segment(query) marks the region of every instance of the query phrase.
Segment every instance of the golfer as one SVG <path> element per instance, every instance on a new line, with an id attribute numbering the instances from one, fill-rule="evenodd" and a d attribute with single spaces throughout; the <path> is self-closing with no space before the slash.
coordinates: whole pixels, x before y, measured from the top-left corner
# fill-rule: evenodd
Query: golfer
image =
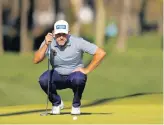
<path id="1" fill-rule="evenodd" d="M 94 70 L 99 64 L 102 60 L 106 54 L 106 52 L 102 49 L 95 45 L 87 41 L 82 38 L 73 36 L 69 34 L 69 24 L 64 20 L 58 20 L 54 25 L 54 31 L 53 33 L 49 33 L 45 36 L 45 40 L 42 43 L 39 49 L 35 53 L 33 61 L 36 64 L 40 62 L 44 59 L 48 52 L 48 47 L 50 44 L 51 48 L 51 52 L 50 61 L 53 68 L 50 72 L 51 73 L 50 84 L 49 99 L 52 104 L 52 113 L 55 114 L 60 114 L 61 107 L 62 109 L 63 107 L 63 103 L 60 96 L 58 95 L 57 90 L 60 90 L 68 88 L 72 89 L 74 96 L 72 104 L 72 107 L 71 114 L 80 114 L 81 99 L 86 84 L 87 78 L 87 74 Z M 46 71 L 40 76 L 39 81 L 40 85 L 44 92 L 47 93 L 48 85 L 48 77 L 49 71 Z M 84 53 L 87 53 L 93 55 L 93 58 L 90 64 L 86 67 L 85 68 L 82 59 Z"/>

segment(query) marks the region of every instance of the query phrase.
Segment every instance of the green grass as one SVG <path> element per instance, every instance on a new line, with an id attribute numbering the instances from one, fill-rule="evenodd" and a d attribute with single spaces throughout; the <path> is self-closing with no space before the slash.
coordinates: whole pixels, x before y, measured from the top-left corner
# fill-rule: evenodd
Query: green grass
<path id="1" fill-rule="evenodd" d="M 162 58 L 161 37 L 155 34 L 146 34 L 141 37 L 130 37 L 128 41 L 128 47 L 127 52 L 123 53 L 114 53 L 113 50 L 116 40 L 117 39 L 111 39 L 104 48 L 107 52 L 107 56 L 99 67 L 94 71 L 88 75 L 88 80 L 83 96 L 83 100 L 92 100 L 106 98 L 119 97 L 132 94 L 139 93 L 158 93 L 162 92 Z M 32 63 L 33 54 L 29 55 L 20 55 L 12 53 L 7 53 L 1 56 L 0 67 L 1 70 L 0 75 L 0 97 L 1 101 L 0 106 L 16 105 L 29 104 L 44 104 L 46 100 L 46 96 L 42 91 L 38 83 L 38 78 L 47 68 L 47 60 L 37 65 Z M 72 91 L 68 89 L 66 90 L 58 91 L 64 100 L 71 101 L 73 97 Z M 89 60 L 90 56 L 85 56 L 85 60 Z"/>
<path id="2" fill-rule="evenodd" d="M 161 124 L 163 123 L 162 110 L 163 107 L 162 102 L 162 94 L 153 94 L 149 95 L 145 95 L 135 96 L 117 99 L 111 100 L 110 99 L 105 101 L 106 102 L 96 104 L 94 105 L 88 105 L 95 103 L 91 101 L 83 101 L 83 106 L 85 106 L 81 108 L 81 115 L 77 116 L 77 120 L 73 120 L 73 116 L 70 115 L 71 107 L 71 102 L 64 102 L 65 104 L 65 108 L 61 111 L 61 115 L 56 115 L 40 116 L 40 114 L 45 107 L 45 105 L 31 105 L 15 106 L 11 106 L 0 108 L 0 124 L 57 124 L 91 124 Z M 51 108 L 49 105 L 49 109 Z"/>

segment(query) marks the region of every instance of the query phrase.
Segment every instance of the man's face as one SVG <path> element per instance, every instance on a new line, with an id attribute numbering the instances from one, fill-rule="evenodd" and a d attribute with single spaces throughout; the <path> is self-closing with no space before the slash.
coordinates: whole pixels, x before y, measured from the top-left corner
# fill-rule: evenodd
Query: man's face
<path id="1" fill-rule="evenodd" d="M 62 33 L 57 33 L 59 34 L 55 34 L 55 38 L 57 43 L 59 43 L 57 44 L 61 46 L 65 45 L 66 42 L 68 38 L 68 34 Z"/>

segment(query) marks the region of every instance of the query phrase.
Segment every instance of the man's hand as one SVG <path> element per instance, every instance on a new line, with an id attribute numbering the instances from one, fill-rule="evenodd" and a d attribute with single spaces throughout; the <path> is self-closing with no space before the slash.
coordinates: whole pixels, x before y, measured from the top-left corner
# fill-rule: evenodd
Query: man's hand
<path id="1" fill-rule="evenodd" d="M 88 73 L 87 69 L 79 67 L 76 69 L 72 71 L 74 72 L 78 72 L 79 71 L 83 73 L 84 74 L 88 74 L 89 72 Z"/>
<path id="2" fill-rule="evenodd" d="M 52 42 L 53 38 L 53 34 L 52 33 L 48 33 L 45 37 L 45 44 L 48 45 Z"/>

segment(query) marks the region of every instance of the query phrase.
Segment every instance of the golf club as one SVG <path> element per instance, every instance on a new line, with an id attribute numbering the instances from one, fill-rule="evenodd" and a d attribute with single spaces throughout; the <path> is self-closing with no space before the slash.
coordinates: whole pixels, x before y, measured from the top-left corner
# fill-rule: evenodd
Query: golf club
<path id="1" fill-rule="evenodd" d="M 40 116 L 47 116 L 48 114 L 48 105 L 49 97 L 49 93 L 50 79 L 51 75 L 50 70 L 50 54 L 51 50 L 50 52 L 51 48 L 50 50 L 51 46 L 49 43 L 48 50 L 48 83 L 47 94 L 46 107 L 46 111 L 40 114 Z"/>

